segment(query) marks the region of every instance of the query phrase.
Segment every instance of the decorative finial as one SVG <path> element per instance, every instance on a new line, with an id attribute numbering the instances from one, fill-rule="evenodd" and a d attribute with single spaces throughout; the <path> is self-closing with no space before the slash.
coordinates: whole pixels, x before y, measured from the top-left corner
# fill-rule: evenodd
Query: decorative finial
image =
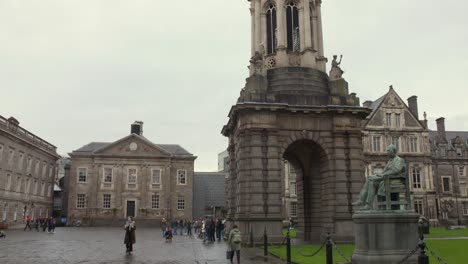
<path id="1" fill-rule="evenodd" d="M 427 115 L 425 110 L 423 116 L 425 121 L 427 121 Z"/>
<path id="2" fill-rule="evenodd" d="M 393 85 L 390 85 L 389 88 L 391 90 L 393 90 Z"/>

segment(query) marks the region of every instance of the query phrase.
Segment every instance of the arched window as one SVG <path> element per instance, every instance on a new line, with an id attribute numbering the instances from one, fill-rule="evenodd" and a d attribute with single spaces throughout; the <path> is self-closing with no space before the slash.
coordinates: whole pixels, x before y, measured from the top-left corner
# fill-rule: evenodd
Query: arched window
<path id="1" fill-rule="evenodd" d="M 275 52 L 276 51 L 277 41 L 276 31 L 277 27 L 276 6 L 274 4 L 270 4 L 268 8 L 266 13 L 267 19 L 267 54 L 270 54 Z"/>
<path id="2" fill-rule="evenodd" d="M 300 51 L 300 47 L 299 24 L 299 18 L 298 9 L 296 3 L 293 1 L 288 1 L 286 7 L 286 11 L 287 33 L 287 47 L 289 51 L 298 52 Z"/>

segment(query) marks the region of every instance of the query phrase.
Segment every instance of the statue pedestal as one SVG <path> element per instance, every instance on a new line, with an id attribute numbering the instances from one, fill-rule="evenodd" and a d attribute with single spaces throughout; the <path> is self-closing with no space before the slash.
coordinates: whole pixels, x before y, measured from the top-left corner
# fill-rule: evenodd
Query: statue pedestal
<path id="1" fill-rule="evenodd" d="M 355 250 L 352 257 L 352 264 L 396 264 L 418 246 L 418 223 L 419 215 L 413 211 L 363 211 L 358 212 L 353 215 L 355 237 Z M 417 254 L 415 254 L 404 263 L 417 263 Z"/>

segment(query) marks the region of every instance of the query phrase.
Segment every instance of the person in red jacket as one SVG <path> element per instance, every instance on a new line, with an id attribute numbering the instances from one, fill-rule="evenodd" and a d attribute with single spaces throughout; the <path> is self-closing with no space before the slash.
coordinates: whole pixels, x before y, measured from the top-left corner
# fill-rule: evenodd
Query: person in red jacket
<path id="1" fill-rule="evenodd" d="M 31 219 L 29 214 L 27 214 L 26 217 L 26 225 L 24 229 L 25 232 L 28 227 L 29 227 L 30 230 L 32 230 L 31 225 L 30 226 Z"/>

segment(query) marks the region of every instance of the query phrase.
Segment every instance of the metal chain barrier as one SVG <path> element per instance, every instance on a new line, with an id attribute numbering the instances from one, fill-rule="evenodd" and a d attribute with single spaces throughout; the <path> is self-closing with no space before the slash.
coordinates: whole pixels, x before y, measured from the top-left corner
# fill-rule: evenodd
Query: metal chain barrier
<path id="1" fill-rule="evenodd" d="M 294 247 L 290 247 L 299 253 L 301 255 L 305 257 L 312 257 L 318 254 L 324 247 L 326 243 L 326 241 L 324 241 L 318 250 L 317 250 L 313 253 L 312 254 L 308 254 L 304 253 L 301 251 L 299 246 Z"/>
<path id="2" fill-rule="evenodd" d="M 439 263 L 443 264 L 447 264 L 447 262 L 445 261 L 433 251 L 426 245 L 426 248 L 433 257 L 436 258 Z"/>
<path id="3" fill-rule="evenodd" d="M 342 258 L 347 262 L 351 262 L 350 259 L 351 258 L 349 258 L 342 252 L 334 241 L 330 239 L 331 242 L 333 246 Z"/>
<path id="4" fill-rule="evenodd" d="M 419 250 L 419 246 L 419 245 L 415 247 L 417 248 L 415 248 L 407 255 L 401 260 L 397 263 L 399 264 L 403 264 L 404 263 Z"/>

